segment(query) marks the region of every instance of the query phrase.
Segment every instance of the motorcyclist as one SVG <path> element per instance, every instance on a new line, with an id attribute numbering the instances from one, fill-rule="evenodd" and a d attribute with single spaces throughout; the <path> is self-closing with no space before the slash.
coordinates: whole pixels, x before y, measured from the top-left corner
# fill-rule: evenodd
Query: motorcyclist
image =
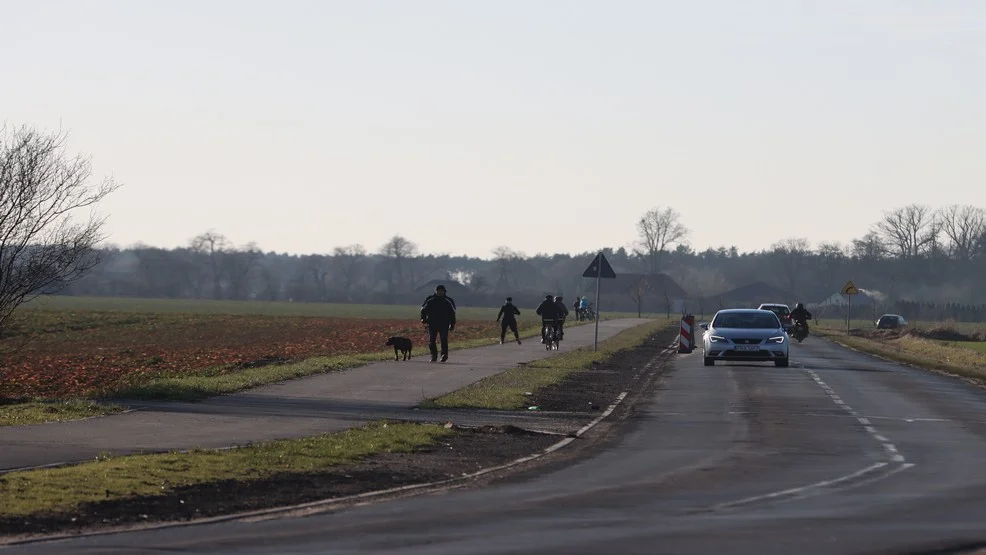
<path id="1" fill-rule="evenodd" d="M 550 323 L 555 330 L 558 331 L 558 320 L 560 316 L 558 306 L 552 295 L 548 294 L 535 310 L 536 314 L 541 316 L 542 321 L 541 344 L 545 343 L 546 340 L 544 332 L 544 326 Z"/>
<path id="2" fill-rule="evenodd" d="M 804 328 L 806 335 L 808 332 L 808 320 L 813 318 L 812 314 L 804 307 L 803 303 L 798 302 L 794 310 L 792 310 L 790 315 L 792 320 L 795 324 L 800 325 Z"/>

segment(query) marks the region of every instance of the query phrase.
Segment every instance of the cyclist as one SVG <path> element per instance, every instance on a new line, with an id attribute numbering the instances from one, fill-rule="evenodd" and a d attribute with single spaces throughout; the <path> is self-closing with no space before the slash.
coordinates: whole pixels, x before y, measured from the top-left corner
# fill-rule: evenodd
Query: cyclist
<path id="1" fill-rule="evenodd" d="M 558 308 L 557 327 L 559 341 L 563 339 L 564 331 L 563 327 L 565 320 L 569 315 L 569 311 L 564 302 L 562 296 L 555 296 L 554 300 Z"/>
<path id="2" fill-rule="evenodd" d="M 544 331 L 544 327 L 550 324 L 557 334 L 558 332 L 558 323 L 559 313 L 558 306 L 552 295 L 548 294 L 535 310 L 536 314 L 541 315 L 542 323 L 541 344 L 545 343 L 546 339 Z"/>

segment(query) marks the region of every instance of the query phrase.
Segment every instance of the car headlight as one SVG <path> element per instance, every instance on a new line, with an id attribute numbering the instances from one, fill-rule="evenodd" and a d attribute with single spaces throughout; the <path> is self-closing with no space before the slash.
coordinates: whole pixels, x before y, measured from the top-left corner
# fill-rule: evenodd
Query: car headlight
<path id="1" fill-rule="evenodd" d="M 784 343 L 785 339 L 783 336 L 776 336 L 767 339 L 766 343 L 771 344 L 780 344 Z"/>
<path id="2" fill-rule="evenodd" d="M 727 339 L 721 336 L 711 335 L 709 338 L 711 343 L 727 343 L 728 341 Z"/>

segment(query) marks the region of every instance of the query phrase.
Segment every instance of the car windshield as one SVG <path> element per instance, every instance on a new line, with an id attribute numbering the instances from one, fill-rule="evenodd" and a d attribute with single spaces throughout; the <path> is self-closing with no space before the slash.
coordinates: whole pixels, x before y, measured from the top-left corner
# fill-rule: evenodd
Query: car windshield
<path id="1" fill-rule="evenodd" d="M 741 312 L 737 313 L 731 313 L 719 314 L 713 322 L 712 327 L 717 328 L 761 329 L 774 329 L 779 327 L 779 323 L 774 315 L 750 312 Z"/>
<path id="2" fill-rule="evenodd" d="M 785 315 L 789 313 L 789 309 L 785 306 L 765 306 L 763 307 L 765 310 L 769 310 L 777 314 L 781 315 Z"/>

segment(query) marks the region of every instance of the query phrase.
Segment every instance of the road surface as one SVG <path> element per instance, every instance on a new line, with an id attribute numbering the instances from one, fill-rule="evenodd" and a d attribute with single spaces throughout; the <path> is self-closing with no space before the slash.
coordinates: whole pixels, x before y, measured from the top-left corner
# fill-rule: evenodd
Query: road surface
<path id="1" fill-rule="evenodd" d="M 14 553 L 295 553 L 510 554 L 697 553 L 764 554 L 918 553 L 932 548 L 986 540 L 986 393 L 964 382 L 868 357 L 813 337 L 792 347 L 792 368 L 729 363 L 702 367 L 701 350 L 679 357 L 674 369 L 646 396 L 622 431 L 593 455 L 553 465 L 479 489 L 453 490 L 296 518 L 223 523 L 117 534 L 20 547 Z"/>

